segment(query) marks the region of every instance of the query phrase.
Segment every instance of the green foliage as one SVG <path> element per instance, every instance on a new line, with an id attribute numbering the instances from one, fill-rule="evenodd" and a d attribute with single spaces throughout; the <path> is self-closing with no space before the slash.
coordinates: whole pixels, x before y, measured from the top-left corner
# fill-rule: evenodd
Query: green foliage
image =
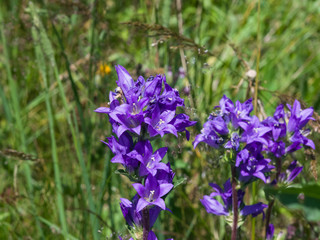
<path id="1" fill-rule="evenodd" d="M 281 203 L 290 209 L 294 211 L 301 210 L 303 211 L 307 220 L 312 222 L 316 222 L 320 221 L 320 185 L 315 183 L 310 183 L 305 185 L 292 187 L 282 187 L 277 189 L 268 187 L 265 191 L 267 195 L 271 195 L 278 199 Z"/>

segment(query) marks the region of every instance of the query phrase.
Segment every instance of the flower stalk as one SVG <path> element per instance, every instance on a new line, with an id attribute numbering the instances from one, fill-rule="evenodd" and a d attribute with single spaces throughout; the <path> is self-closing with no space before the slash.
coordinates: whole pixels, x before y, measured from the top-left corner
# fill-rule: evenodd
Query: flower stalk
<path id="1" fill-rule="evenodd" d="M 232 233 L 231 240 L 236 240 L 237 236 L 238 215 L 238 199 L 236 185 L 237 187 L 236 172 L 236 168 L 233 166 L 231 166 L 232 178 L 232 192 L 233 210 L 233 216 Z"/>
<path id="2" fill-rule="evenodd" d="M 143 233 L 143 240 L 148 240 L 148 237 L 150 229 L 149 211 L 148 207 L 147 207 L 142 210 L 142 217 Z"/>

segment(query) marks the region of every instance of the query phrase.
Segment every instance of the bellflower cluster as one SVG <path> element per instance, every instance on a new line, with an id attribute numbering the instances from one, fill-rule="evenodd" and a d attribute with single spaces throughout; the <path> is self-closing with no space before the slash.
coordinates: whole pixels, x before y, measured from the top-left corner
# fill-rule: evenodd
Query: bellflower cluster
<path id="1" fill-rule="evenodd" d="M 271 185 L 289 185 L 300 173 L 303 169 L 297 160 L 293 160 L 284 172 L 282 172 L 282 168 L 285 158 L 290 154 L 304 147 L 315 149 L 315 143 L 306 137 L 310 134 L 310 130 L 305 128 L 309 120 L 314 120 L 313 116 L 313 108 L 311 107 L 303 110 L 299 101 L 295 99 L 293 106 L 287 104 L 288 112 L 285 112 L 284 106 L 281 103 L 275 110 L 273 117 L 266 118 L 262 123 L 265 126 L 271 127 L 272 131 L 268 133 L 266 139 L 268 143 L 265 147 L 265 150 L 272 159 L 276 167 L 276 173 L 273 179 L 270 179 Z M 266 229 L 266 239 L 272 239 L 274 229 L 273 225 L 269 223 L 271 216 L 267 216 Z M 270 199 L 269 204 L 270 208 L 268 212 L 270 214 L 274 203 L 274 199 Z"/>
<path id="2" fill-rule="evenodd" d="M 166 134 L 171 134 L 178 136 L 178 132 L 185 132 L 188 140 L 190 136 L 189 132 L 186 128 L 194 125 L 196 121 L 190 121 L 188 115 L 182 113 L 176 114 L 176 107 L 184 107 L 184 101 L 179 95 L 178 91 L 170 87 L 166 80 L 165 76 L 159 75 L 154 77 L 150 77 L 146 80 L 140 76 L 135 82 L 128 72 L 121 66 L 116 66 L 117 76 L 118 74 L 117 89 L 109 94 L 109 107 L 101 107 L 95 110 L 96 112 L 108 114 L 114 136 L 108 137 L 107 142 L 101 141 L 108 146 L 114 155 L 110 162 L 119 163 L 125 168 L 125 174 L 135 183 L 131 184 L 137 193 L 131 201 L 127 199 L 121 198 L 120 206 L 124 217 L 128 225 L 136 231 L 143 228 L 143 239 L 157 239 L 151 229 L 161 210 L 167 210 L 164 200 L 165 196 L 172 190 L 174 174 L 169 163 L 165 164 L 162 160 L 167 152 L 167 148 L 153 149 L 151 142 L 155 137 L 162 137 Z"/>
<path id="3" fill-rule="evenodd" d="M 232 215 L 232 188 L 230 178 L 224 184 L 224 190 L 221 189 L 219 185 L 212 183 L 208 184 L 214 189 L 214 192 L 209 195 L 205 195 L 203 199 L 199 199 L 205 208 L 207 212 L 216 215 L 221 215 L 228 216 Z M 263 209 L 267 207 L 267 205 L 260 202 L 259 203 L 247 206 L 244 204 L 243 199 L 245 192 L 240 189 L 237 191 L 238 203 L 238 208 L 240 211 L 240 215 L 244 218 L 249 215 L 251 215 L 254 217 L 261 213 L 263 213 Z M 215 197 L 221 197 L 223 204 L 219 202 Z"/>
<path id="4" fill-rule="evenodd" d="M 277 107 L 273 116 L 261 121 L 255 116 L 249 116 L 253 109 L 251 98 L 243 103 L 238 101 L 234 104 L 229 98 L 223 96 L 219 103 L 204 124 L 200 134 L 196 136 L 195 140 L 193 143 L 195 148 L 201 141 L 214 148 L 224 148 L 226 157 L 231 165 L 234 188 L 229 179 L 224 185 L 224 191 L 216 184 L 211 183 L 210 186 L 214 188 L 214 192 L 200 200 L 204 206 L 208 213 L 227 216 L 236 214 L 232 210 L 237 209 L 242 217 L 250 214 L 256 216 L 269 206 L 262 203 L 258 203 L 250 206 L 245 206 L 243 199 L 244 192 L 238 186 L 239 181 L 243 187 L 254 181 L 261 180 L 265 183 L 271 182 L 271 175 L 276 169 L 276 176 L 272 183 L 273 185 L 279 182 L 287 184 L 291 183 L 303 169 L 296 160 L 292 161 L 285 173 L 281 173 L 282 165 L 281 161 L 286 155 L 304 147 L 302 146 L 315 148 L 313 141 L 307 138 L 311 130 L 304 129 L 309 120 L 314 120 L 312 117 L 313 109 L 309 108 L 302 110 L 299 101 L 295 100 L 293 106 L 287 105 L 290 112 L 286 113 L 282 104 Z M 235 209 L 233 198 L 234 193 L 238 203 Z M 269 236 L 272 231 L 269 227 L 269 223 L 267 221 L 267 229 Z M 219 202 L 217 197 L 221 197 L 223 204 Z"/>
<path id="5" fill-rule="evenodd" d="M 272 182 L 272 184 L 276 184 L 277 182 L 288 183 L 294 180 L 302 170 L 303 167 L 298 167 L 299 164 L 295 159 L 290 165 L 285 173 L 280 173 L 283 160 L 287 154 L 292 153 L 302 148 L 303 146 L 307 147 L 316 148 L 312 140 L 307 138 L 310 132 L 310 129 L 304 129 L 309 120 L 315 120 L 312 118 L 313 112 L 313 108 L 308 108 L 304 110 L 301 109 L 301 105 L 299 101 L 295 100 L 293 106 L 287 104 L 289 111 L 286 113 L 282 104 L 277 107 L 273 116 L 274 117 L 269 117 L 262 122 L 262 124 L 272 128 L 272 131 L 267 134 L 267 138 L 268 143 L 266 146 L 266 150 L 273 158 L 278 166 L 278 171 L 275 178 Z"/>

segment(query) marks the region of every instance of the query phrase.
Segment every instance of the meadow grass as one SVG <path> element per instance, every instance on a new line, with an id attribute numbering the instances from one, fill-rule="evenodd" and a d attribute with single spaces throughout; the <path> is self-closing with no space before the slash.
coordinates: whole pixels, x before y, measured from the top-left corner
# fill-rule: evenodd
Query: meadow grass
<path id="1" fill-rule="evenodd" d="M 229 239 L 230 229 L 221 218 L 207 214 L 198 199 L 210 192 L 209 181 L 221 184 L 230 171 L 223 168 L 217 152 L 213 152 L 204 146 L 194 150 L 190 141 L 198 134 L 206 118 L 223 94 L 242 101 L 250 97 L 256 100 L 258 116 L 270 115 L 279 102 L 292 104 L 295 98 L 303 101 L 306 106 L 314 106 L 315 112 L 320 112 L 320 61 L 319 36 L 320 24 L 318 20 L 320 1 L 214 1 L 202 0 L 180 1 L 106 1 L 98 0 L 76 1 L 66 0 L 32 1 L 15 0 L 6 2 L 0 6 L 0 140 L 0 239 L 116 239 L 117 234 L 128 234 L 119 205 L 119 197 L 130 198 L 134 193 L 127 179 L 115 173 L 117 166 L 109 162 L 113 154 L 99 141 L 112 134 L 107 117 L 92 112 L 99 106 L 105 106 L 108 101 L 108 93 L 116 87 L 116 73 L 113 66 L 117 64 L 123 65 L 135 79 L 140 75 L 147 77 L 152 74 L 166 73 L 168 82 L 180 91 L 186 106 L 185 110 L 197 124 L 191 131 L 191 139 L 188 143 L 182 135 L 178 139 L 168 136 L 162 141 L 157 141 L 157 147 L 169 146 L 167 159 L 175 171 L 177 180 L 185 179 L 165 201 L 173 213 L 162 212 L 154 228 L 159 240 L 171 237 L 175 239 Z M 308 221 L 299 211 L 292 211 L 277 202 L 272 219 L 277 231 L 285 230 L 290 224 L 296 227 L 305 239 L 319 237 L 320 227 L 318 223 Z M 246 221 L 239 231 L 242 239 L 261 239 L 263 230 L 262 216 L 254 222 Z M 319 165 L 315 159 L 305 161 L 301 181 L 316 182 Z M 249 204 L 252 198 L 263 200 L 264 192 L 258 181 L 255 190 L 250 190 L 245 202 Z M 316 123 L 311 137 L 319 146 L 319 131 Z M 255 81 L 245 76 L 250 68 L 258 73 Z M 111 67 L 111 72 L 98 71 L 103 63 Z M 184 75 L 179 75 L 179 69 L 185 71 Z M 320 152 L 317 147 L 314 156 Z"/>

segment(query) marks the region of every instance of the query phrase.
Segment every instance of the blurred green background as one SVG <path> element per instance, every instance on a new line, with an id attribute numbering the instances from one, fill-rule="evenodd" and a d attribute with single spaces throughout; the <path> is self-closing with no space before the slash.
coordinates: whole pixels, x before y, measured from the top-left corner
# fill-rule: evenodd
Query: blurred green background
<path id="1" fill-rule="evenodd" d="M 0 6 L 0 165 L 0 239 L 116 239 L 119 234 L 126 236 L 128 232 L 119 205 L 119 197 L 131 198 L 135 192 L 126 178 L 116 174 L 117 165 L 109 163 L 113 154 L 100 141 L 111 135 L 111 128 L 106 116 L 92 112 L 98 107 L 107 105 L 109 91 L 115 89 L 117 78 L 114 65 L 119 64 L 125 67 L 135 79 L 141 75 L 145 77 L 158 73 L 165 74 L 170 85 L 178 89 L 185 100 L 185 112 L 199 123 L 191 131 L 191 142 L 186 142 L 184 135 L 176 139 L 172 136 L 166 136 L 163 141 L 157 141 L 157 146 L 169 146 L 166 161 L 170 161 L 178 180 L 185 179 L 166 199 L 167 205 L 174 213 L 162 212 L 154 228 L 159 240 L 171 237 L 175 239 L 230 239 L 230 229 L 224 222 L 223 218 L 207 214 L 199 201 L 202 196 L 211 192 L 208 182 L 223 183 L 229 175 L 229 170 L 223 167 L 217 153 L 203 146 L 193 151 L 192 141 L 213 108 L 224 94 L 232 99 L 241 101 L 254 96 L 254 88 L 258 82 L 258 116 L 262 118 L 271 114 L 279 103 L 293 103 L 295 98 L 303 101 L 305 107 L 314 106 L 315 112 L 319 113 L 320 107 L 320 1 L 267 1 L 153 0 L 114 1 L 108 0 L 16 0 L 6 1 L 2 0 Z M 320 218 L 319 207 L 315 209 L 316 217 L 310 218 L 307 211 L 298 211 L 277 202 L 271 220 L 275 224 L 277 234 L 282 231 L 282 239 L 318 239 L 320 230 Z M 295 156 L 305 167 L 297 182 L 317 184 L 317 172 L 319 165 L 316 160 L 319 149 L 315 152 L 301 153 Z M 318 147 L 320 118 L 315 114 L 316 122 L 311 125 L 312 137 Z M 240 239 L 250 239 L 250 218 L 240 227 Z M 256 240 L 263 237 L 263 221 L 261 215 L 256 222 Z M 258 200 L 265 202 L 263 184 L 258 183 Z M 249 188 L 245 203 L 251 204 Z M 250 73 L 258 76 L 252 78 Z"/>

